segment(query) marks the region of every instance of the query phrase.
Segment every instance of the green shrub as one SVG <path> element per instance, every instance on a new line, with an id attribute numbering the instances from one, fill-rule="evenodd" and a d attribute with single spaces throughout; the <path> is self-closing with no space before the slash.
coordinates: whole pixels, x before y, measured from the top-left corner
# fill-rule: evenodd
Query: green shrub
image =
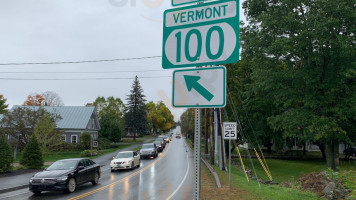
<path id="1" fill-rule="evenodd" d="M 61 147 L 60 147 L 62 151 L 75 151 L 79 150 L 80 147 L 78 147 L 80 146 L 74 143 L 69 143 L 65 142 L 61 144 Z"/>
<path id="2" fill-rule="evenodd" d="M 0 138 L 0 172 L 8 172 L 12 170 L 13 156 L 11 147 L 7 140 L 7 138 L 3 135 L 1 135 Z"/>
<path id="3" fill-rule="evenodd" d="M 106 138 L 99 138 L 98 141 L 99 144 L 98 149 L 106 149 L 110 148 L 110 144 L 111 144 L 110 140 Z"/>
<path id="4" fill-rule="evenodd" d="M 92 148 L 91 147 L 91 137 L 90 133 L 86 132 L 84 132 L 80 137 L 80 148 L 83 150 Z"/>
<path id="5" fill-rule="evenodd" d="M 85 150 L 81 152 L 80 156 L 83 157 L 89 157 L 98 155 L 100 153 L 96 150 Z"/>
<path id="6" fill-rule="evenodd" d="M 43 161 L 44 163 L 42 152 L 40 148 L 39 144 L 35 136 L 33 134 L 25 147 L 22 154 L 22 158 L 20 160 L 20 164 L 27 168 L 41 168 L 43 165 Z"/>

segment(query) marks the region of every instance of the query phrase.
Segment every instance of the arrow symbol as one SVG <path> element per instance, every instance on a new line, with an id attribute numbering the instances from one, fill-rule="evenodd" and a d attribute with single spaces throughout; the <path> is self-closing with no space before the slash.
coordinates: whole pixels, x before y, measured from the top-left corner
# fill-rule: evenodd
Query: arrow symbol
<path id="1" fill-rule="evenodd" d="M 205 98 L 206 100 L 211 101 L 211 99 L 215 96 L 212 94 L 199 83 L 198 84 L 198 80 L 202 77 L 198 76 L 196 76 L 184 75 L 184 77 L 188 91 L 190 92 L 192 89 L 193 88 Z"/>

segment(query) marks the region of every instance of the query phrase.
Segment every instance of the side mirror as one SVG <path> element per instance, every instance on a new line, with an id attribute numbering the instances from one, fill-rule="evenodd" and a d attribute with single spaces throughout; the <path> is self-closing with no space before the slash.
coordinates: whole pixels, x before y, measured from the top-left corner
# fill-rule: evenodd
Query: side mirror
<path id="1" fill-rule="evenodd" d="M 84 166 L 78 166 L 78 168 L 76 169 L 80 170 L 84 169 Z"/>

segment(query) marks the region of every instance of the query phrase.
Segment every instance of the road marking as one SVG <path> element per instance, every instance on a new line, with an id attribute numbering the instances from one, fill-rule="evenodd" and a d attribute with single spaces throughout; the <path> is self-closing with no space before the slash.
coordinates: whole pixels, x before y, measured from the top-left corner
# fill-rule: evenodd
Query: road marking
<path id="1" fill-rule="evenodd" d="M 28 191 L 25 192 L 16 194 L 3 197 L 0 198 L 0 199 L 4 199 L 16 196 L 24 194 L 29 193 Z"/>
<path id="2" fill-rule="evenodd" d="M 178 191 L 181 187 L 185 181 L 187 177 L 189 170 L 189 162 L 188 153 L 187 156 L 187 162 L 188 160 L 187 165 L 187 169 L 185 175 L 183 179 L 179 185 L 176 189 L 167 199 L 168 200 L 170 200 Z"/>
<path id="3" fill-rule="evenodd" d="M 118 184 L 124 182 L 124 181 L 129 179 L 137 175 L 146 170 L 155 164 L 159 161 L 166 156 L 168 151 L 172 145 L 169 145 L 167 150 L 163 154 L 150 164 L 136 172 L 129 175 L 117 181 L 102 187 L 86 193 L 80 195 L 69 199 L 67 200 L 76 200 L 81 199 L 96 193 L 106 189 L 110 187 Z"/>

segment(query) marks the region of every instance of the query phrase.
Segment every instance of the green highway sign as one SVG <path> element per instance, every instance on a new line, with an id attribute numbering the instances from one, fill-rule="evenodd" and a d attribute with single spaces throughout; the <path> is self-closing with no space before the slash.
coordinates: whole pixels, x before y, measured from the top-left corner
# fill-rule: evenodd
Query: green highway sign
<path id="1" fill-rule="evenodd" d="M 201 66 L 206 65 L 217 65 L 237 62 L 239 59 L 239 0 L 223 0 L 218 1 L 166 10 L 164 13 L 163 34 L 162 61 L 162 66 L 164 69 Z"/>
<path id="2" fill-rule="evenodd" d="M 173 82 L 172 105 L 175 107 L 193 107 L 197 108 L 220 107 L 224 107 L 226 103 L 226 67 L 212 67 L 210 68 L 202 68 L 182 70 L 177 70 L 173 72 Z"/>
<path id="3" fill-rule="evenodd" d="M 173 0 L 171 2 L 173 7 L 174 6 L 178 6 L 188 4 L 199 2 L 205 1 L 203 0 Z"/>

